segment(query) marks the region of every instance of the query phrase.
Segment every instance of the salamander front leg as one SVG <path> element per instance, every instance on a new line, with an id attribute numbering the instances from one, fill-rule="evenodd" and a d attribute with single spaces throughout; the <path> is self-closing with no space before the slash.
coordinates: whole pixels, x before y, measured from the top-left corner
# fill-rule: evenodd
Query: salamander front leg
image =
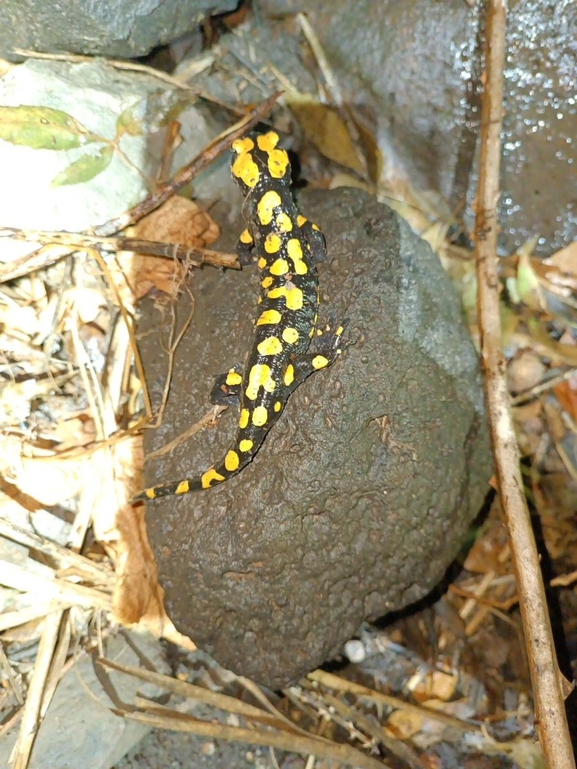
<path id="1" fill-rule="evenodd" d="M 245 229 L 241 234 L 237 242 L 235 249 L 240 266 L 247 266 L 251 264 L 255 261 L 255 257 L 253 253 L 254 241 L 248 229 Z"/>

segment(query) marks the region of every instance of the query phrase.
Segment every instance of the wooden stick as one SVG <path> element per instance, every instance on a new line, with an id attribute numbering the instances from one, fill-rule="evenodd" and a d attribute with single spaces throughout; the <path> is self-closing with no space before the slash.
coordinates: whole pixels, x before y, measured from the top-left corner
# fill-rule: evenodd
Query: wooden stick
<path id="1" fill-rule="evenodd" d="M 575 765 L 566 718 L 562 688 L 562 678 L 556 659 L 539 559 L 524 493 L 519 463 L 519 454 L 511 414 L 506 379 L 506 368 L 502 347 L 496 249 L 498 228 L 497 205 L 499 197 L 500 143 L 503 107 L 503 75 L 506 47 L 506 0 L 488 0 L 486 32 L 486 86 L 482 102 L 481 144 L 476 219 L 476 245 L 478 296 L 478 314 L 485 393 L 500 497 L 508 526 L 512 557 L 519 593 L 521 613 L 534 693 L 537 729 L 547 765 L 551 769 L 574 769 Z"/>
<path id="2" fill-rule="evenodd" d="M 31 754 L 32 748 L 39 724 L 39 718 L 46 680 L 52 658 L 53 652 L 57 642 L 60 625 L 63 615 L 63 611 L 57 611 L 47 616 L 45 627 L 40 642 L 32 676 L 25 703 L 22 710 L 22 719 L 19 736 L 13 752 L 14 760 L 13 769 L 26 769 Z"/>

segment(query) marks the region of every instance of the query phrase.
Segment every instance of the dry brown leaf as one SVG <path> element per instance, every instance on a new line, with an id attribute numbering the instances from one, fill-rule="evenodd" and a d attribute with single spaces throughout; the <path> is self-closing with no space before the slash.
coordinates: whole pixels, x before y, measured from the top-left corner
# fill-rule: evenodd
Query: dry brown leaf
<path id="1" fill-rule="evenodd" d="M 203 248 L 213 243 L 220 234 L 219 228 L 209 215 L 192 201 L 176 195 L 143 219 L 136 225 L 135 232 L 137 237 L 147 240 L 184 245 L 193 248 Z M 135 289 L 136 297 L 140 298 L 154 288 L 175 297 L 186 272 L 186 268 L 180 261 L 141 255 L 136 255 L 134 259 Z"/>
<path id="2" fill-rule="evenodd" d="M 563 410 L 571 417 L 574 422 L 577 422 L 577 375 L 574 374 L 571 378 L 553 387 L 553 392 Z"/>
<path id="3" fill-rule="evenodd" d="M 572 288 L 577 289 L 577 240 L 565 248 L 557 252 L 541 262 L 546 265 L 551 265 L 555 267 L 568 278 L 572 278 Z M 547 272 L 546 277 L 551 280 Z"/>
<path id="4" fill-rule="evenodd" d="M 357 151 L 344 121 L 334 109 L 320 103 L 311 96 L 294 92 L 285 93 L 286 103 L 300 125 L 307 139 L 313 143 L 325 157 L 353 170 L 362 175 L 365 169 L 357 154 Z"/>
<path id="5" fill-rule="evenodd" d="M 220 233 L 219 227 L 205 211 L 192 201 L 180 196 L 174 196 L 157 209 L 139 221 L 135 228 L 138 237 L 147 240 L 186 245 L 197 248 L 203 248 L 213 243 L 218 237 Z"/>
<path id="6" fill-rule="evenodd" d="M 130 436 L 103 450 L 95 453 L 92 458 L 92 466 L 97 458 L 103 459 L 103 470 L 107 464 L 107 453 L 113 469 L 113 476 L 107 479 L 108 495 L 103 505 L 101 499 L 96 499 L 93 508 L 94 535 L 113 555 L 117 579 L 113 599 L 113 613 L 117 621 L 123 624 L 135 624 L 148 611 L 152 602 L 162 606 L 162 594 L 156 580 L 156 566 L 146 535 L 143 506 L 135 508 L 128 501 L 140 485 L 139 472 L 134 469 L 142 466 L 142 436 Z"/>
<path id="7" fill-rule="evenodd" d="M 163 292 L 174 298 L 177 294 L 186 272 L 184 265 L 177 261 L 138 254 L 134 256 L 133 264 L 136 274 L 135 287 L 135 298 L 139 299 L 146 295 L 153 288 Z"/>
<path id="8" fill-rule="evenodd" d="M 96 456 L 102 455 L 104 472 L 108 466 L 107 493 L 95 500 L 93 506 L 93 519 L 95 536 L 113 556 L 116 573 L 116 583 L 113 596 L 113 613 L 115 620 L 122 624 L 131 625 L 138 623 L 157 636 L 166 638 L 190 650 L 196 649 L 191 640 L 180 634 L 166 615 L 163 604 L 163 591 L 157 581 L 157 569 L 154 557 L 147 538 L 144 506 L 135 507 L 128 501 L 141 486 L 140 472 L 135 469 L 142 466 L 142 436 L 129 436 L 93 455 L 92 465 L 94 472 Z"/>

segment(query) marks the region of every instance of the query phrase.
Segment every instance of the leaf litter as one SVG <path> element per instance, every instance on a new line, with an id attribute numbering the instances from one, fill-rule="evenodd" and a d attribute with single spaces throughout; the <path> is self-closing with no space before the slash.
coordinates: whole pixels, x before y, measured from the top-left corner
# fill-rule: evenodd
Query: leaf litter
<path id="1" fill-rule="evenodd" d="M 98 613 L 103 634 L 136 623 L 180 646 L 179 674 L 161 682 L 178 704 L 171 710 L 143 700 L 122 716 L 165 728 L 264 746 L 318 757 L 315 766 L 469 766 L 482 767 L 543 765 L 534 727 L 528 665 L 521 636 L 516 589 L 506 531 L 497 501 L 473 533 L 454 576 L 425 608 L 390 618 L 385 628 L 365 626 L 344 648 L 337 675 L 320 669 L 275 697 L 214 664 L 204 669 L 202 687 L 185 682 L 197 675 L 186 655 L 195 645 L 178 634 L 165 614 L 142 509 L 128 504 L 139 483 L 143 444 L 135 429 L 142 424 L 143 384 L 130 363 L 135 352 L 132 319 L 136 300 L 152 290 L 167 304 L 181 291 L 186 269 L 180 261 L 116 251 L 95 258 L 89 249 L 0 286 L 1 405 L 0 466 L 2 481 L 0 534 L 14 551 L 0 559 L 0 581 L 11 598 L 2 613 L 4 727 L 22 720 L 20 767 L 26 767 L 40 704 L 47 701 L 42 678 L 47 678 L 66 614 L 87 649 L 95 642 L 89 619 Z M 544 260 L 533 257 L 531 244 L 500 260 L 505 355 L 518 439 L 524 460 L 526 493 L 538 516 L 551 566 L 549 585 L 559 602 L 566 636 L 576 638 L 577 537 L 574 518 L 577 483 L 577 350 L 574 337 L 577 252 L 574 244 Z M 352 116 L 343 117 L 338 100 L 329 108 L 312 95 L 291 93 L 285 103 L 305 136 L 304 162 L 321 169 L 320 187 L 352 183 L 372 191 L 397 210 L 436 251 L 462 297 L 473 339 L 477 337 L 473 253 L 459 238 L 465 227 L 438 196 L 416 189 L 375 149 L 376 141 L 358 141 L 368 131 L 360 124 L 350 133 Z M 171 196 L 163 207 L 139 222 L 130 236 L 204 249 L 218 237 L 218 226 L 190 200 Z M 9 140 L 45 143 L 45 126 L 58 131 L 59 142 L 97 142 L 71 116 L 20 112 L 0 114 L 0 134 Z M 201 721 L 186 714 L 192 700 L 200 699 L 214 709 L 214 721 Z M 14 651 L 39 638 L 38 656 L 15 662 Z M 128 110 L 118 121 L 119 133 L 140 130 L 134 114 Z M 77 165 L 78 179 L 71 164 L 62 183 L 84 183 L 90 176 Z M 123 672 L 151 679 L 155 674 L 140 669 Z M 65 666 L 62 658 L 54 674 L 58 678 Z"/>

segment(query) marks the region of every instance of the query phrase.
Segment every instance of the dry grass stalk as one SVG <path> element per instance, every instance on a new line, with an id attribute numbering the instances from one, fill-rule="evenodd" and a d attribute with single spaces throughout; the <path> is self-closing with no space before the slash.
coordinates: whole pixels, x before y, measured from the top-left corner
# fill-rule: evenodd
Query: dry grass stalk
<path id="1" fill-rule="evenodd" d="M 39 726 L 40 716 L 46 681 L 49 671 L 54 651 L 58 641 L 58 636 L 64 611 L 57 611 L 47 616 L 44 630 L 39 646 L 34 668 L 23 709 L 19 737 L 14 749 L 13 755 L 14 759 L 13 769 L 27 769 L 35 737 Z"/>
<path id="2" fill-rule="evenodd" d="M 575 763 L 567 725 L 561 684 L 562 677 L 557 664 L 538 554 L 530 521 L 519 464 L 519 454 L 510 409 L 502 345 L 496 250 L 498 229 L 497 204 L 499 197 L 499 178 L 503 105 L 503 75 L 506 47 L 506 0 L 488 0 L 486 41 L 487 78 L 482 104 L 481 149 L 476 221 L 478 312 L 485 391 L 500 496 L 510 535 L 512 558 L 517 580 L 521 612 L 534 692 L 538 732 L 547 764 L 552 769 L 574 769 Z"/>

